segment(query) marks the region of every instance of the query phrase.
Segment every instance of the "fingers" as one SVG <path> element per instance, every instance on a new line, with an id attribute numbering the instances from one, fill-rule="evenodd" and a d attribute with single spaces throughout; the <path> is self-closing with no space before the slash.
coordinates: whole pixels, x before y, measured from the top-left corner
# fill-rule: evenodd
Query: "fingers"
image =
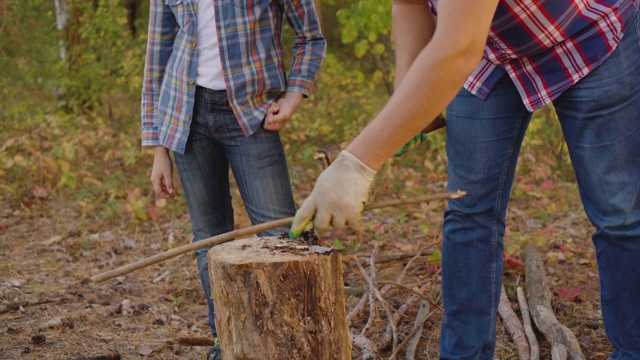
<path id="1" fill-rule="evenodd" d="M 152 175 L 153 176 L 149 179 L 152 183 L 154 190 L 154 191 L 157 195 L 162 196 L 164 190 L 163 187 L 163 183 L 160 177 L 156 177 Z"/>
<path id="2" fill-rule="evenodd" d="M 163 181 L 165 189 L 169 196 L 169 197 L 166 198 L 171 198 L 175 195 L 174 186 L 172 178 L 172 174 L 167 174 L 165 173 L 163 177 Z"/>
<path id="3" fill-rule="evenodd" d="M 172 178 L 171 176 L 167 176 L 164 174 L 155 175 L 157 174 L 152 174 L 151 180 L 155 193 L 159 196 L 166 199 L 170 199 L 174 197 L 175 193 Z"/>
<path id="4" fill-rule="evenodd" d="M 289 108 L 282 98 L 281 98 L 271 104 L 271 105 L 267 111 L 267 115 L 265 116 L 264 129 L 271 131 L 278 131 L 282 129 L 288 122 L 291 118 L 292 114 Z"/>
<path id="5" fill-rule="evenodd" d="M 289 117 L 279 111 L 278 113 L 272 113 L 267 115 L 265 119 L 264 127 L 266 130 L 275 131 L 281 130 L 287 123 L 289 119 Z"/>
<path id="6" fill-rule="evenodd" d="M 331 222 L 332 216 L 331 212 L 326 211 L 318 210 L 313 220 L 313 225 L 315 230 L 317 234 L 322 234 L 328 229 Z"/>
<path id="7" fill-rule="evenodd" d="M 307 199 L 296 213 L 289 232 L 290 239 L 294 239 L 302 235 L 302 234 L 311 222 L 314 217 L 316 209 L 315 205 L 311 199 Z"/>
<path id="8" fill-rule="evenodd" d="M 265 122 L 263 126 L 264 128 L 265 129 L 269 131 L 278 131 L 282 129 L 286 124 L 286 122 L 282 122 L 272 121 L 265 120 Z"/>

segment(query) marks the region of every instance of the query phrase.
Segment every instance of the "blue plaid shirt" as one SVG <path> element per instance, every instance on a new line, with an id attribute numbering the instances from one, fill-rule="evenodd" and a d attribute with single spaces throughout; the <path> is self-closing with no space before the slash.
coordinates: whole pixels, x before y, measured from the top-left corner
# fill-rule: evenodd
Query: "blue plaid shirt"
<path id="1" fill-rule="evenodd" d="M 227 92 L 231 106 L 241 127 L 247 137 L 259 129 L 271 103 L 287 92 L 299 92 L 308 97 L 318 68 L 324 60 L 326 44 L 312 0 L 214 0 L 219 47 Z M 179 153 L 184 153 L 189 133 L 195 98 L 197 62 L 196 29 L 196 0 L 151 0 L 148 38 L 142 95 L 142 146 L 161 145 Z M 292 62 L 288 79 L 283 58 L 282 25 L 285 17 L 295 33 Z"/>

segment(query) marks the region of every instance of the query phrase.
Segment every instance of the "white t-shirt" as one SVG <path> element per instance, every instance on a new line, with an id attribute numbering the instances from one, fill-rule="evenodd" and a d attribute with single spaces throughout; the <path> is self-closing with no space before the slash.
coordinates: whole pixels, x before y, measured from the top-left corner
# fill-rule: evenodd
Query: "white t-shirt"
<path id="1" fill-rule="evenodd" d="M 225 90 L 225 84 L 219 50 L 215 17 L 214 0 L 196 0 L 197 16 L 197 76 L 196 83 L 203 87 L 215 90 Z"/>

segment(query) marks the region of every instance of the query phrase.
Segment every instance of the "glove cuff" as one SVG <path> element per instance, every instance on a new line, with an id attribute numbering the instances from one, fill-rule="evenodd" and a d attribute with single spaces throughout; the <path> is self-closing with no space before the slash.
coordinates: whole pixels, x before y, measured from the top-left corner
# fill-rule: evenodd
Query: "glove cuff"
<path id="1" fill-rule="evenodd" d="M 338 156 L 336 160 L 337 161 L 341 159 L 346 163 L 358 173 L 371 182 L 375 176 L 377 172 L 362 162 L 362 161 L 352 154 L 345 150 L 342 150 Z"/>

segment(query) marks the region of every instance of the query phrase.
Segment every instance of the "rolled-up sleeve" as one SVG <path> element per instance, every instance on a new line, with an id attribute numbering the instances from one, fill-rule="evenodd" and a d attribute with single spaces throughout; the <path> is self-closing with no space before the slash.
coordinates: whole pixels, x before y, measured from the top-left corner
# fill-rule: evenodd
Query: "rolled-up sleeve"
<path id="1" fill-rule="evenodd" d="M 314 4 L 313 0 L 279 0 L 283 2 L 285 17 L 295 33 L 295 40 L 293 46 L 293 57 L 290 73 L 287 84 L 287 92 L 299 92 L 306 96 L 310 94 L 312 88 L 316 73 L 324 61 L 326 50 L 326 40 L 322 33 L 318 16 Z"/>

